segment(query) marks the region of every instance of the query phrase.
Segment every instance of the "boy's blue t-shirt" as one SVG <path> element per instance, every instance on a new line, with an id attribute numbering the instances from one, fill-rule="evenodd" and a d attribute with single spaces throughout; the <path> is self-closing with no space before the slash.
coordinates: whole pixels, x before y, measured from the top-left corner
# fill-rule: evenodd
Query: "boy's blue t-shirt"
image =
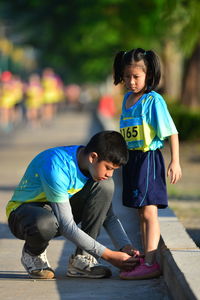
<path id="1" fill-rule="evenodd" d="M 8 217 L 10 212 L 23 203 L 28 202 L 65 202 L 74 194 L 81 190 L 89 178 L 87 177 L 80 171 L 77 160 L 77 151 L 80 146 L 69 146 L 57 147 L 46 150 L 37 155 L 31 162 L 28 167 L 18 186 L 17 186 L 11 199 L 8 203 L 6 211 Z"/>
<path id="2" fill-rule="evenodd" d="M 176 128 L 167 108 L 166 102 L 164 100 L 162 96 L 154 91 L 152 91 L 146 94 L 145 94 L 132 106 L 126 110 L 126 102 L 129 95 L 133 92 L 128 92 L 124 97 L 122 107 L 122 111 L 120 121 L 120 131 L 127 143 L 128 149 L 133 150 L 140 150 L 144 151 L 155 150 L 163 147 L 164 143 L 164 139 L 174 134 L 178 133 Z"/>

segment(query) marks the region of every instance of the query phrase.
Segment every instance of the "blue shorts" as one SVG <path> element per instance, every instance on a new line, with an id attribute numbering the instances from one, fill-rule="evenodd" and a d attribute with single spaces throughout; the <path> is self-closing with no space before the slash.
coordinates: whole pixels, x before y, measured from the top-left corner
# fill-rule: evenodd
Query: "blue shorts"
<path id="1" fill-rule="evenodd" d="M 145 152 L 137 150 L 133 151 L 129 150 L 129 160 L 127 164 L 123 167 L 123 205 L 130 207 L 138 208 L 149 205 L 155 205 L 159 208 L 166 208 L 168 204 L 166 185 L 164 160 L 161 152 L 158 149 L 154 151 L 149 151 Z"/>

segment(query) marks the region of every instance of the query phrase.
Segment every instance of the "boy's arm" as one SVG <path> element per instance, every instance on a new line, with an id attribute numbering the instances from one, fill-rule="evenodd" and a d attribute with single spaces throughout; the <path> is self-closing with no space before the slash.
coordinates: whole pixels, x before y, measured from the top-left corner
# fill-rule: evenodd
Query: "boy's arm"
<path id="1" fill-rule="evenodd" d="M 78 227 L 74 221 L 70 206 L 69 201 L 61 203 L 51 203 L 52 208 L 58 220 L 59 224 L 59 228 L 62 235 L 66 238 L 70 240 L 78 246 L 97 258 L 101 257 L 115 266 L 121 269 L 126 269 L 133 268 L 138 260 L 133 258 L 126 253 L 121 252 L 113 251 L 107 248 L 92 238 Z M 130 259 L 130 261 L 126 261 Z"/>
<path id="2" fill-rule="evenodd" d="M 178 134 L 174 134 L 169 137 L 170 143 L 171 161 L 168 167 L 167 174 L 168 177 L 170 177 L 170 183 L 174 184 L 178 182 L 182 175 L 179 158 L 179 143 Z"/>
<path id="3" fill-rule="evenodd" d="M 96 241 L 78 227 L 74 221 L 69 201 L 64 201 L 66 202 L 54 203 L 56 202 L 51 202 L 51 206 L 58 221 L 59 225 L 59 230 L 61 234 L 62 235 L 67 239 L 71 241 L 75 244 L 82 249 L 83 249 L 90 253 L 96 257 L 100 257 L 104 251 L 105 247 Z"/>

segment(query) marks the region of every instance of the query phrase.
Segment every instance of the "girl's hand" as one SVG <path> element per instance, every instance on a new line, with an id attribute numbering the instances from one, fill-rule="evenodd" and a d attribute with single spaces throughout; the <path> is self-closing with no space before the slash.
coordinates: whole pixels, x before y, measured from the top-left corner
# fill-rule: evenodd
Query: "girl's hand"
<path id="1" fill-rule="evenodd" d="M 172 161 L 169 165 L 168 168 L 167 173 L 167 177 L 170 177 L 170 183 L 173 184 L 177 183 L 180 179 L 182 177 L 182 173 L 181 168 L 179 163 L 176 163 Z"/>
<path id="2" fill-rule="evenodd" d="M 102 253 L 102 258 L 121 270 L 132 270 L 139 262 L 139 258 L 136 258 L 128 255 L 127 253 L 119 251 L 113 251 L 107 248 L 106 248 L 103 254 Z"/>
<path id="3" fill-rule="evenodd" d="M 179 161 L 179 145 L 178 134 L 174 134 L 170 136 L 170 147 L 171 157 L 171 161 L 168 168 L 167 172 L 167 176 L 170 177 L 170 183 L 173 184 L 177 183 L 181 177 L 182 175 L 182 173 Z"/>

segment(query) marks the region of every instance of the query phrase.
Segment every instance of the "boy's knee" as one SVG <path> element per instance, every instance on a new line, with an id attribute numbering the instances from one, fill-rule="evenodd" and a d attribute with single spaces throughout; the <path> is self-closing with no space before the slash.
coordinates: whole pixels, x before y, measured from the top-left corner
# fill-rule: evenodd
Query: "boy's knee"
<path id="1" fill-rule="evenodd" d="M 114 182 L 112 178 L 108 178 L 110 179 L 100 181 L 99 184 L 99 188 L 103 191 L 107 193 L 113 193 L 114 191 Z"/>
<path id="2" fill-rule="evenodd" d="M 49 240 L 53 238 L 56 234 L 58 231 L 58 223 L 56 218 L 53 213 L 52 213 L 48 211 L 44 211 L 44 213 L 39 214 L 36 216 L 34 218 L 31 226 L 27 226 L 26 231 L 26 235 L 30 237 L 31 236 L 37 236 L 37 238 L 44 240 Z"/>

